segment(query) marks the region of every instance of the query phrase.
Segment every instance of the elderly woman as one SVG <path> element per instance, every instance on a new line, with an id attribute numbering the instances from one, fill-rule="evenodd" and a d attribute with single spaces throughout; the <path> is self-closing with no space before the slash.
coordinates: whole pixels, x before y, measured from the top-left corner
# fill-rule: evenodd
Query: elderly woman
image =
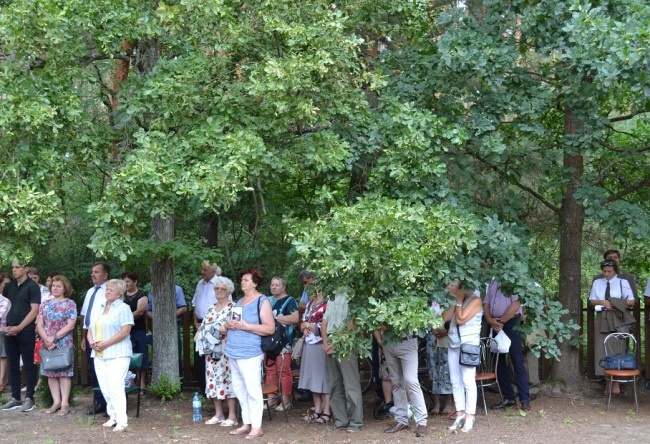
<path id="1" fill-rule="evenodd" d="M 273 296 L 270 300 L 274 317 L 283 325 L 285 326 L 287 343 L 275 360 L 265 360 L 266 379 L 266 383 L 281 387 L 282 396 L 281 403 L 277 404 L 276 411 L 282 411 L 291 408 L 293 378 L 291 372 L 291 354 L 293 342 L 294 325 L 298 324 L 299 320 L 299 315 L 298 306 L 295 300 L 292 296 L 287 295 L 285 278 L 280 277 L 274 277 L 271 281 L 270 289 Z"/>
<path id="2" fill-rule="evenodd" d="M 327 306 L 327 302 L 323 296 L 322 290 L 317 290 L 314 297 L 307 303 L 303 317 L 301 327 L 304 337 L 303 351 L 301 357 L 300 374 L 298 388 L 312 391 L 314 403 L 314 411 L 304 418 L 307 422 L 328 423 L 331 419 L 330 394 L 330 385 L 328 373 L 326 367 L 326 354 L 323 348 L 323 339 L 321 335 L 321 325 Z"/>
<path id="3" fill-rule="evenodd" d="M 240 273 L 242 290 L 245 296 L 237 302 L 232 312 L 238 315 L 225 324 L 228 331 L 225 353 L 230 362 L 233 388 L 241 407 L 243 425 L 229 433 L 233 435 L 246 435 L 246 439 L 258 438 L 262 436 L 263 397 L 261 383 L 262 363 L 264 355 L 261 348 L 261 336 L 271 335 L 275 330 L 275 324 L 270 304 L 267 298 L 257 290 L 263 280 L 262 274 L 255 268 L 245 269 Z"/>
<path id="4" fill-rule="evenodd" d="M 130 308 L 122 299 L 126 291 L 126 285 L 124 281 L 119 279 L 112 279 L 107 282 L 105 295 L 106 301 L 102 306 L 102 310 L 97 312 L 91 320 L 87 335 L 88 341 L 92 350 L 98 382 L 102 393 L 107 403 L 107 413 L 110 419 L 104 423 L 103 427 L 114 427 L 113 432 L 122 432 L 127 428 L 128 424 L 126 397 L 124 383 L 132 355 L 132 347 L 130 339 L 130 332 L 134 322 L 133 315 Z"/>
<path id="5" fill-rule="evenodd" d="M 477 399 L 477 388 L 475 379 L 476 368 L 460 364 L 460 350 L 461 344 L 469 344 L 478 346 L 480 342 L 480 334 L 483 312 L 481 300 L 472 290 L 465 289 L 460 280 L 456 279 L 448 284 L 448 292 L 455 300 L 455 305 L 443 312 L 443 320 L 450 323 L 448 334 L 448 365 L 456 411 L 456 418 L 449 430 L 467 432 L 471 431 L 474 425 Z"/>
<path id="6" fill-rule="evenodd" d="M 195 342 L 200 355 L 205 355 L 206 397 L 212 399 L 215 407 L 215 415 L 204 423 L 209 425 L 218 424 L 225 427 L 237 426 L 236 398 L 232 386 L 232 379 L 228 357 L 223 353 L 226 342 L 226 324 L 231 318 L 233 304 L 230 300 L 235 285 L 229 278 L 218 276 L 214 278 L 214 290 L 216 298 L 216 303 L 209 307 L 195 336 Z M 228 419 L 226 419 L 223 409 L 223 399 L 227 400 L 228 408 Z"/>
<path id="7" fill-rule="evenodd" d="M 134 324 L 130 333 L 130 338 L 134 353 L 142 353 L 142 364 L 140 368 L 140 386 L 141 394 L 144 394 L 146 386 L 148 366 L 149 366 L 148 357 L 146 310 L 148 302 L 148 297 L 146 293 L 138 288 L 139 280 L 138 274 L 134 272 L 126 272 L 120 275 L 126 286 L 126 291 L 123 300 L 130 308 L 132 312 L 134 320 Z"/>
<path id="8" fill-rule="evenodd" d="M 603 376 L 604 372 L 598 363 L 604 355 L 604 339 L 610 333 L 616 331 L 624 331 L 629 332 L 630 324 L 623 325 L 617 329 L 607 327 L 609 323 L 602 321 L 609 313 L 617 310 L 622 313 L 634 306 L 635 300 L 629 282 L 616 276 L 619 271 L 617 262 L 611 259 L 607 259 L 601 263 L 601 268 L 604 277 L 593 281 L 589 299 L 589 304 L 597 310 L 597 314 L 595 323 L 594 348 L 595 374 Z M 614 382 L 612 386 L 605 389 L 605 395 L 609 394 L 610 389 L 613 394 L 620 394 L 620 388 L 618 382 Z M 625 317 L 632 323 L 635 318 Z"/>
<path id="9" fill-rule="evenodd" d="M 73 332 L 77 317 L 76 303 L 68 298 L 72 293 L 72 287 L 68 279 L 62 275 L 54 276 L 51 286 L 51 292 L 52 298 L 40 306 L 37 318 L 36 331 L 42 341 L 42 347 L 48 350 L 52 350 L 58 347 L 68 347 L 73 345 Z M 54 404 L 44 413 L 53 414 L 60 409 L 59 417 L 69 415 L 69 398 L 71 387 L 71 379 L 74 369 L 72 365 L 66 369 L 51 371 L 43 370 L 44 376 L 48 377 L 48 383 Z"/>

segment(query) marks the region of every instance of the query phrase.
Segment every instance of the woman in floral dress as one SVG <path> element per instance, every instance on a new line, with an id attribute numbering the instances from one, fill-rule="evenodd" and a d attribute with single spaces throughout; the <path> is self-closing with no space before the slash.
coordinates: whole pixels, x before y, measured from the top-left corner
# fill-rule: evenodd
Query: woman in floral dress
<path id="1" fill-rule="evenodd" d="M 42 347 L 49 350 L 73 345 L 72 332 L 75 326 L 77 315 L 76 303 L 68 298 L 72 292 L 72 287 L 68 279 L 61 275 L 53 277 L 51 293 L 52 298 L 40 306 L 37 321 L 37 332 L 42 341 Z M 48 383 L 54 403 L 45 413 L 52 414 L 60 409 L 59 416 L 66 416 L 69 412 L 69 398 L 71 387 L 71 378 L 73 374 L 73 366 L 67 369 L 54 371 L 43 370 L 43 374 L 48 377 Z"/>
<path id="2" fill-rule="evenodd" d="M 218 276 L 213 284 L 217 302 L 208 309 L 197 334 L 197 339 L 202 335 L 209 335 L 211 331 L 220 336 L 221 341 L 212 348 L 211 353 L 205 353 L 206 385 L 206 396 L 212 399 L 215 407 L 215 415 L 205 422 L 210 425 L 217 424 L 226 427 L 237 426 L 236 398 L 232 386 L 232 378 L 228 357 L 222 353 L 225 348 L 226 336 L 225 323 L 230 320 L 233 303 L 229 300 L 234 288 L 234 284 L 230 279 Z M 223 399 L 227 400 L 228 410 L 228 419 L 226 419 L 223 409 Z"/>
<path id="3" fill-rule="evenodd" d="M 427 336 L 427 360 L 429 372 L 432 382 L 432 393 L 434 396 L 434 404 L 432 409 L 434 414 L 442 413 L 447 414 L 450 418 L 456 415 L 452 394 L 452 388 L 449 371 L 447 354 L 448 350 L 447 330 L 443 327 L 439 327 L 429 332 Z M 432 314 L 434 318 L 441 318 L 442 309 L 438 303 L 434 301 L 431 307 Z M 441 402 L 440 395 L 449 395 L 445 406 L 441 412 Z"/>

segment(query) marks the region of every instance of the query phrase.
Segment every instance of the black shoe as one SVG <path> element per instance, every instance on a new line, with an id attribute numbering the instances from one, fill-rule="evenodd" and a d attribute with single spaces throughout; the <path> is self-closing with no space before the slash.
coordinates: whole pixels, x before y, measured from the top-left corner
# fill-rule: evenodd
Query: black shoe
<path id="1" fill-rule="evenodd" d="M 512 400 L 503 400 L 503 402 L 499 404 L 495 405 L 492 406 L 491 409 L 496 410 L 505 409 L 510 407 L 514 407 L 516 406 L 516 402 Z"/>
<path id="2" fill-rule="evenodd" d="M 522 401 L 521 404 L 521 410 L 525 411 L 529 411 L 531 409 L 530 402 L 528 401 Z"/>
<path id="3" fill-rule="evenodd" d="M 106 406 L 103 406 L 99 404 L 96 404 L 95 406 L 88 411 L 88 415 L 94 415 L 102 413 L 106 413 Z"/>
<path id="4" fill-rule="evenodd" d="M 427 426 L 421 424 L 416 426 L 416 437 L 422 437 L 426 435 L 426 432 Z"/>
<path id="5" fill-rule="evenodd" d="M 384 430 L 384 433 L 388 433 L 390 434 L 398 432 L 405 429 L 408 429 L 408 424 L 405 424 L 397 422 L 394 425 L 389 428 Z"/>

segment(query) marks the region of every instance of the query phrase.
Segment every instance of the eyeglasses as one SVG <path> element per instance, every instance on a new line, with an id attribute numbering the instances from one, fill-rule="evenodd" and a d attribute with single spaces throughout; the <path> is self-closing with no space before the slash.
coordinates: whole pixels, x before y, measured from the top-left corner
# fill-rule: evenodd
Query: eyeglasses
<path id="1" fill-rule="evenodd" d="M 229 290 L 226 288 L 221 288 L 217 287 L 216 289 L 215 287 L 215 291 L 221 291 L 226 292 Z"/>

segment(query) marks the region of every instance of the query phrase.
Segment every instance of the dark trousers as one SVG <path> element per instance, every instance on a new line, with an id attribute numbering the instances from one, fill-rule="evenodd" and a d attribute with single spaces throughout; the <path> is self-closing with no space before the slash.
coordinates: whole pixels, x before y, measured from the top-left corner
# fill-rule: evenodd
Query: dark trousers
<path id="1" fill-rule="evenodd" d="M 21 400 L 21 383 L 20 358 L 22 357 L 26 383 L 26 397 L 33 399 L 37 377 L 36 367 L 34 363 L 35 335 L 35 331 L 27 329 L 22 331 L 14 336 L 5 336 L 5 344 L 9 370 L 9 379 L 11 386 L 12 397 L 16 400 Z"/>
<path id="2" fill-rule="evenodd" d="M 200 355 L 197 351 L 194 354 L 194 365 L 195 377 L 197 381 L 200 393 L 205 394 L 206 383 L 205 366 L 205 357 Z"/>
<path id="3" fill-rule="evenodd" d="M 99 383 L 96 375 L 94 363 L 94 358 L 91 358 L 91 354 L 92 350 L 89 343 L 87 339 L 84 339 L 86 343 L 86 353 L 89 371 L 91 387 L 98 387 Z M 101 390 L 93 390 L 94 396 L 94 400 L 95 404 L 101 406 L 105 408 L 107 404 L 106 400 L 105 400 Z"/>
<path id="4" fill-rule="evenodd" d="M 379 376 L 380 361 L 379 350 L 379 346 L 373 334 L 372 339 L 372 344 L 371 365 L 372 375 L 375 387 L 375 391 L 377 398 L 383 402 L 385 402 L 382 386 L 382 382 Z"/>
<path id="5" fill-rule="evenodd" d="M 510 362 L 514 369 L 515 379 L 520 402 L 530 401 L 529 390 L 527 375 L 524 363 L 523 348 L 523 341 L 520 332 L 513 330 L 520 318 L 517 317 L 510 320 L 503 326 L 504 333 L 510 338 L 511 344 L 509 352 Z M 515 400 L 515 396 L 511 381 L 511 375 L 509 366 L 504 356 L 498 361 L 498 376 L 499 384 L 505 400 Z"/>

